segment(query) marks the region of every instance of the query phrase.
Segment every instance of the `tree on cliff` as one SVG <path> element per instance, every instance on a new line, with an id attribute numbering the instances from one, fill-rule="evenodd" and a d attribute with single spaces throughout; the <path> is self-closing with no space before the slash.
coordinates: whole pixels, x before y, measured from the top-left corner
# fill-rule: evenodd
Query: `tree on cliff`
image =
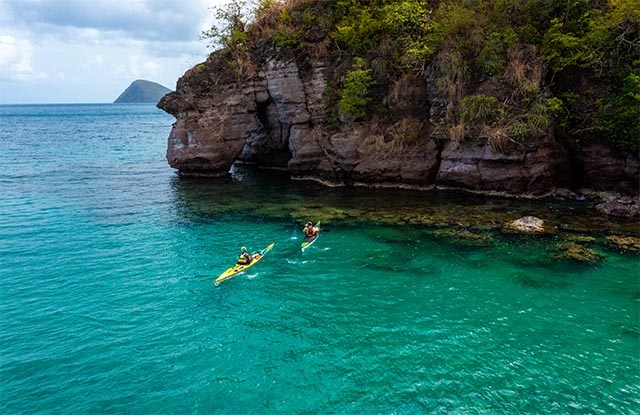
<path id="1" fill-rule="evenodd" d="M 214 15 L 220 26 L 215 25 L 200 34 L 202 38 L 210 40 L 209 47 L 216 49 L 221 47 L 233 50 L 243 47 L 248 38 L 246 31 L 247 23 L 247 14 L 248 14 L 246 2 L 241 0 L 235 0 L 223 6 L 213 7 Z"/>
<path id="2" fill-rule="evenodd" d="M 539 136 L 550 126 L 554 127 L 556 135 L 578 143 L 594 139 L 605 140 L 613 147 L 638 150 L 640 143 L 640 13 L 636 0 L 577 0 L 569 2 L 552 2 L 545 0 L 515 0 L 508 2 L 489 0 L 390 0 L 379 2 L 360 0 L 262 0 L 251 13 L 244 2 L 236 0 L 214 10 L 220 24 L 203 33 L 203 37 L 233 53 L 244 53 L 253 45 L 268 40 L 302 60 L 324 53 L 340 57 L 349 56 L 352 62 L 366 62 L 367 69 L 344 65 L 339 67 L 327 92 L 327 101 L 343 114 L 358 117 L 394 117 L 389 106 L 391 89 L 417 73 L 436 86 L 447 104 L 445 112 L 429 122 L 442 126 L 453 139 L 463 139 L 469 128 L 478 125 L 497 149 L 505 144 Z M 370 71 L 365 82 L 356 82 L 355 76 L 363 70 Z M 486 91 L 475 91 L 479 84 L 494 85 Z M 355 100 L 354 88 L 357 83 L 362 101 Z M 328 39 L 334 48 L 328 51 Z"/>

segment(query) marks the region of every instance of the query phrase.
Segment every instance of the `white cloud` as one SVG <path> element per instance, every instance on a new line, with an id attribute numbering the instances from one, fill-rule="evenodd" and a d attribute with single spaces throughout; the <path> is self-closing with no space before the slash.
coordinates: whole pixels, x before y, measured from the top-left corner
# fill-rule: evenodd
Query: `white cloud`
<path id="1" fill-rule="evenodd" d="M 0 79 L 5 80 L 29 81 L 33 79 L 41 79 L 46 78 L 46 74 L 34 71 L 32 60 L 32 53 L 33 47 L 30 41 L 23 39 L 18 39 L 12 36 L 6 35 L 0 35 Z"/>
<path id="2" fill-rule="evenodd" d="M 104 57 L 100 54 L 94 54 L 92 55 L 91 55 L 86 63 L 82 65 L 82 68 L 86 70 L 91 69 L 95 67 L 99 67 L 103 65 L 105 61 Z"/>
<path id="3" fill-rule="evenodd" d="M 142 55 L 137 54 L 129 57 L 129 60 L 123 65 L 115 66 L 114 68 L 119 77 L 125 79 L 137 79 L 145 76 L 145 75 L 153 77 L 158 74 L 161 65 L 150 58 Z"/>
<path id="4" fill-rule="evenodd" d="M 193 41 L 194 30 L 199 28 L 204 21 L 212 19 L 209 7 L 216 1 L 196 0 L 182 2 L 171 0 L 16 0 L 4 0 L 6 6 L 17 20 L 27 22 L 38 30 L 46 30 L 53 33 L 66 28 L 87 29 L 95 29 L 101 32 L 116 32 L 128 38 L 152 40 L 183 41 Z"/>
<path id="5" fill-rule="evenodd" d="M 134 79 L 148 79 L 174 89 L 178 78 L 192 66 L 204 60 L 210 51 L 206 46 L 207 42 L 199 38 L 201 31 L 213 24 L 213 14 L 210 9 L 215 3 L 224 4 L 229 0 L 192 0 L 185 2 L 164 0 L 0 0 L 0 103 L 53 102 L 112 102 Z"/>

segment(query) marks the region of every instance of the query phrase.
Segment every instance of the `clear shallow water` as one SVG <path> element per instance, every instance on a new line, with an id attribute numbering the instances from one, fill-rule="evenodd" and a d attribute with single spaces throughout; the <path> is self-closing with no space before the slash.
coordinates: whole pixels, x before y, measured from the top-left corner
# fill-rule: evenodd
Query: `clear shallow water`
<path id="1" fill-rule="evenodd" d="M 577 207 L 480 200 L 469 196 L 415 195 L 410 193 L 329 189 L 238 169 L 233 179 L 178 179 L 163 157 L 172 118 L 150 105 L 0 106 L 0 150 L 4 156 L 0 173 L 0 350 L 0 412 L 5 413 L 196 413 L 207 414 L 303 413 L 403 414 L 430 413 L 637 413 L 640 409 L 639 257 L 595 245 L 603 259 L 589 265 L 556 258 L 554 239 L 511 238 L 492 233 L 489 245 L 469 246 L 437 236 L 430 227 L 412 224 L 412 214 L 425 205 L 448 204 L 460 211 L 460 221 L 475 204 L 497 204 L 496 212 L 571 211 Z M 274 241 L 275 247 L 257 266 L 216 287 L 211 281 L 232 263 L 240 244 L 257 250 Z M 306 253 L 299 252 L 301 222 L 314 214 L 325 217 L 326 231 Z M 406 225 L 384 223 L 385 207 L 406 217 Z"/>

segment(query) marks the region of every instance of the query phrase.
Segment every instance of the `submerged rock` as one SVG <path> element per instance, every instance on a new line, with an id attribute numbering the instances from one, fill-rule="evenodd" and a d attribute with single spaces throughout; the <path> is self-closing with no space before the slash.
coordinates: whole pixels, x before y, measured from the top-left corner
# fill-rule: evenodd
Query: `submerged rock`
<path id="1" fill-rule="evenodd" d="M 591 249 L 585 247 L 577 243 L 573 242 L 565 242 L 561 243 L 558 243 L 557 246 L 561 251 L 558 255 L 559 258 L 568 259 L 577 261 L 581 262 L 592 263 L 602 259 L 603 255 Z"/>
<path id="2" fill-rule="evenodd" d="M 624 251 L 636 253 L 640 253 L 640 238 L 631 236 L 617 236 L 613 235 L 606 238 L 606 240 L 609 245 L 621 250 Z"/>
<path id="3" fill-rule="evenodd" d="M 572 235 L 570 234 L 565 236 L 565 239 L 570 242 L 586 244 L 589 243 L 594 243 L 598 240 L 596 238 L 592 236 L 582 235 Z"/>
<path id="4" fill-rule="evenodd" d="M 548 275 L 536 273 L 518 272 L 514 273 L 510 274 L 508 278 L 517 284 L 523 287 L 535 289 L 562 289 L 567 287 L 568 283 L 565 279 L 558 279 Z"/>
<path id="5" fill-rule="evenodd" d="M 433 234 L 437 237 L 445 239 L 450 243 L 456 245 L 474 247 L 483 247 L 492 245 L 493 240 L 489 235 L 472 232 L 468 230 L 452 229 L 438 229 Z"/>

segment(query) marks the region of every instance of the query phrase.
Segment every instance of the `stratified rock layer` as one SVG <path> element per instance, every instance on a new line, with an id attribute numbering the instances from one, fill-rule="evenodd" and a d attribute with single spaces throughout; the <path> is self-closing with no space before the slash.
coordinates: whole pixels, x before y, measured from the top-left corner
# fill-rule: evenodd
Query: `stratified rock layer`
<path id="1" fill-rule="evenodd" d="M 226 52 L 213 53 L 207 61 L 189 70 L 178 82 L 176 91 L 165 96 L 157 105 L 177 118 L 168 140 L 167 157 L 169 164 L 183 174 L 225 176 L 234 162 L 241 161 L 287 170 L 292 177 L 312 179 L 335 185 L 460 188 L 473 191 L 511 195 L 546 195 L 562 188 L 590 188 L 594 190 L 618 190 L 627 194 L 638 194 L 638 156 L 619 155 L 597 143 L 582 146 L 578 153 L 554 139 L 553 127 L 521 142 L 506 141 L 497 145 L 491 141 L 481 125 L 462 126 L 462 136 L 455 140 L 442 121 L 447 115 L 450 99 L 435 86 L 438 74 L 433 70 L 425 76 L 408 75 L 388 88 L 386 101 L 391 115 L 384 119 L 372 119 L 362 122 L 335 117 L 335 101 L 329 105 L 328 91 L 334 90 L 335 76 L 348 62 L 349 57 L 323 56 L 301 62 L 299 58 L 267 43 L 241 59 Z M 489 92 L 500 100 L 510 92 L 494 78 L 477 83 L 469 94 Z M 536 87 L 545 90 L 541 79 Z"/>

